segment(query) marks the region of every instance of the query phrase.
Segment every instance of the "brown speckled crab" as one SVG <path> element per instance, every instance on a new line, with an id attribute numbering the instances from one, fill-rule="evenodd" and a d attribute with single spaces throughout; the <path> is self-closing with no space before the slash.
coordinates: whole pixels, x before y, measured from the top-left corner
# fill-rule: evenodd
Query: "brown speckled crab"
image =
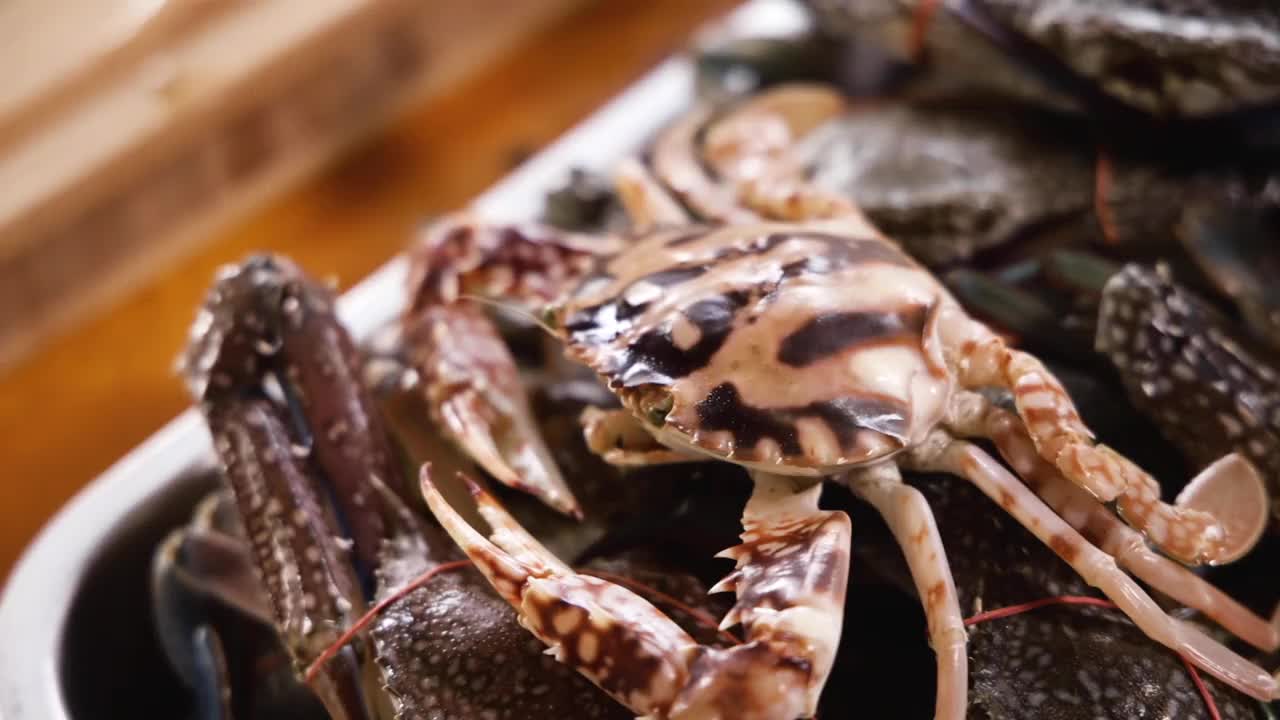
<path id="1" fill-rule="evenodd" d="M 548 650 L 636 713 L 651 718 L 812 718 L 841 633 L 851 537 L 848 515 L 818 508 L 825 479 L 846 485 L 883 515 L 905 553 L 927 615 L 938 666 L 937 718 L 965 718 L 967 690 L 966 634 L 945 553 L 924 496 L 900 481 L 899 467 L 959 475 L 978 487 L 1114 602 L 1148 635 L 1234 687 L 1259 699 L 1275 698 L 1277 683 L 1269 674 L 1189 625 L 1169 617 L 1117 563 L 1264 648 L 1280 644 L 1276 630 L 1152 548 L 1188 564 L 1228 562 L 1246 553 L 1258 536 L 1255 502 L 1266 497 L 1258 472 L 1244 459 L 1228 455 L 1204 471 L 1175 505 L 1161 500 L 1155 478 L 1093 438 L 1060 383 L 1042 364 L 973 319 L 933 276 L 869 223 L 854 205 L 789 180 L 744 170 L 730 186 L 701 181 L 696 167 L 659 164 L 660 183 L 637 161 L 619 168 L 618 189 L 636 230 L 627 236 L 588 237 L 534 225 L 492 225 L 459 215 L 428 227 L 415 250 L 407 323 L 431 318 L 450 352 L 466 352 L 468 335 L 457 332 L 474 299 L 535 307 L 568 356 L 599 374 L 623 407 L 588 411 L 583 418 L 589 444 L 612 463 L 636 465 L 719 460 L 747 467 L 756 485 L 742 518 L 742 544 L 723 552 L 737 568 L 714 589 L 738 594 L 724 626 L 743 625 L 745 644 L 726 649 L 703 646 L 638 595 L 602 579 L 576 573 L 547 551 L 480 488 L 472 490 L 492 535 L 481 535 L 437 492 L 429 466 L 422 469 L 423 493 L 434 515 Z M 451 430 L 482 448 L 522 448 L 538 441 L 523 435 L 518 389 L 496 381 L 491 369 L 508 365 L 491 358 L 451 377 Z M 758 168 L 771 145 L 763 130 L 788 126 L 762 117 L 757 132 L 722 148 L 735 168 Z M 550 470 L 532 475 L 494 473 L 568 510 Z M 971 440 L 991 440 L 1018 473 L 1037 477 L 1033 491 Z M 714 225 L 695 222 L 663 186 L 689 206 L 725 209 Z M 996 406 L 979 391 L 994 388 L 1012 392 L 1016 413 Z M 684 122 L 659 142 L 677 143 Z M 438 358 L 420 357 L 428 375 Z"/>

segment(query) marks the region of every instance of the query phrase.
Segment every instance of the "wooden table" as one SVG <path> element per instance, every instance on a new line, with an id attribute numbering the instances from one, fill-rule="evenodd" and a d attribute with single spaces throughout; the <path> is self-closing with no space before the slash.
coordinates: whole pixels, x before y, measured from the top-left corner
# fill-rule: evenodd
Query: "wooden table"
<path id="1" fill-rule="evenodd" d="M 289 254 L 312 274 L 335 277 L 345 289 L 401 251 L 413 226 L 428 214 L 454 209 L 507 173 L 518 162 L 551 141 L 672 52 L 680 49 L 697 26 L 738 4 L 733 0 L 600 0 L 541 33 L 445 96 L 437 97 L 337 163 L 212 242 L 162 278 L 138 288 L 127 299 L 58 340 L 0 377 L 0 439 L 4 470 L 0 494 L 0 577 L 4 576 L 33 535 L 75 492 L 186 407 L 189 401 L 171 368 L 196 308 L 217 267 L 259 249 Z"/>

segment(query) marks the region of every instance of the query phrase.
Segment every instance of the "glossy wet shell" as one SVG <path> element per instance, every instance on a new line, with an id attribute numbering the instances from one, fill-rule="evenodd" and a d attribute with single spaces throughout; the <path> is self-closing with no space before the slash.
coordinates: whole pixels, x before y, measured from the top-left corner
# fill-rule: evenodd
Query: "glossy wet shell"
<path id="1" fill-rule="evenodd" d="M 1081 235 L 1092 236 L 1093 149 L 1037 115 L 1030 123 L 1026 113 L 992 112 L 989 105 L 980 109 L 958 107 L 921 109 L 904 103 L 859 108 L 821 127 L 796 146 L 795 153 L 816 184 L 855 201 L 877 227 L 930 267 L 967 259 L 981 250 L 1001 245 L 1039 225 L 1068 222 Z"/>
<path id="2" fill-rule="evenodd" d="M 984 0 L 989 15 L 1040 43 L 1075 71 L 1099 84 L 1103 92 L 1154 114 L 1193 116 L 1229 111 L 1244 106 L 1273 102 L 1280 97 L 1280 9 L 1268 0 Z"/>
<path id="3" fill-rule="evenodd" d="M 840 225 L 757 224 L 711 230 L 687 229 L 655 233 L 604 263 L 582 283 L 558 311 L 571 355 L 597 371 L 641 419 L 658 424 L 660 441 L 744 464 L 765 466 L 779 473 L 811 474 L 881 458 L 917 440 L 938 421 L 952 382 L 943 362 L 933 312 L 942 291 L 931 276 L 894 247 L 875 237 L 851 235 Z"/>
<path id="4" fill-rule="evenodd" d="M 926 92 L 989 91 L 1059 109 L 1077 105 L 1039 77 L 1036 70 L 1057 76 L 1065 72 L 1080 78 L 1105 96 L 1157 117 L 1190 117 L 1209 116 L 1256 106 L 1273 106 L 1280 98 L 1280 6 L 1269 0 L 964 0 L 933 4 L 939 11 L 921 11 L 923 0 L 805 0 L 825 34 L 873 40 L 897 53 L 913 53 L 917 19 L 927 16 L 924 39 L 933 61 Z"/>

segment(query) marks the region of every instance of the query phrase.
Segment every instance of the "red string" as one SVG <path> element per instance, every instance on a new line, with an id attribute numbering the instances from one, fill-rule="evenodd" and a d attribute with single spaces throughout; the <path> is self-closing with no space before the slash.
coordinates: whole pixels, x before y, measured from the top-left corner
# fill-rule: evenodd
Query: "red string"
<path id="1" fill-rule="evenodd" d="M 1046 598 L 1026 603 L 993 610 L 980 613 L 964 620 L 964 624 L 968 626 L 990 620 L 999 619 L 1023 613 L 1051 605 L 1086 605 L 1109 608 L 1116 608 L 1115 604 L 1102 599 L 1084 596 L 1061 596 Z"/>
<path id="2" fill-rule="evenodd" d="M 319 655 L 306 670 L 305 679 L 307 683 L 313 682 L 315 676 L 325 664 L 335 656 L 362 630 L 390 605 L 423 586 L 437 575 L 473 564 L 468 560 L 458 560 L 440 564 L 430 569 L 376 604 L 356 621 L 353 625 Z"/>
<path id="3" fill-rule="evenodd" d="M 964 620 L 964 625 L 969 626 L 985 621 L 1009 617 L 1050 605 L 1080 605 L 1100 607 L 1111 609 L 1118 609 L 1118 605 L 1103 599 L 1085 596 L 1058 596 L 1033 601 L 1021 604 L 979 613 Z M 1189 673 L 1194 684 L 1200 693 L 1212 720 L 1222 720 L 1217 707 L 1209 690 L 1201 678 L 1199 673 L 1186 655 L 1178 653 Z"/>
<path id="4" fill-rule="evenodd" d="M 913 61 L 918 63 L 924 58 L 926 39 L 938 6 L 938 0 L 919 0 L 912 17 L 911 33 L 909 38 L 908 51 Z"/>
<path id="5" fill-rule="evenodd" d="M 1120 241 L 1115 218 L 1107 202 L 1107 197 L 1111 190 L 1112 178 L 1112 169 L 1109 156 L 1099 147 L 1095 171 L 1095 210 L 1102 232 L 1104 241 L 1110 245 L 1118 245 Z"/>
<path id="6" fill-rule="evenodd" d="M 459 560 L 440 564 L 427 571 L 376 604 L 360 618 L 332 644 L 321 653 L 306 670 L 305 679 L 309 684 L 322 667 L 335 656 L 362 630 L 390 605 L 423 586 L 440 574 L 472 565 L 471 560 Z M 965 626 L 971 626 L 979 623 L 1013 616 L 1051 605 L 1079 605 L 1118 609 L 1115 604 L 1103 599 L 1085 596 L 1057 596 L 979 613 L 963 620 Z M 686 613 L 703 625 L 715 628 L 724 637 L 734 643 L 741 642 L 738 638 L 719 628 L 713 617 L 704 611 L 690 606 L 669 595 L 630 578 L 599 570 L 581 570 L 585 574 L 590 574 L 649 594 L 658 600 Z M 1178 653 L 1200 693 L 1212 720 L 1221 720 L 1215 701 L 1196 668 L 1185 655 Z"/>
<path id="7" fill-rule="evenodd" d="M 440 574 L 472 565 L 472 560 L 465 559 L 443 563 L 428 570 L 374 605 L 310 664 L 305 673 L 306 682 L 311 683 L 322 667 L 334 657 L 360 632 L 388 607 L 426 584 Z M 652 597 L 690 615 L 697 622 L 714 629 L 734 644 L 740 643 L 739 639 L 731 633 L 719 629 L 718 624 L 712 616 L 704 611 L 691 607 L 675 598 L 647 585 L 626 577 L 598 570 L 579 570 L 585 574 L 593 574 L 603 579 L 630 587 L 635 590 L 648 594 Z"/>
<path id="8" fill-rule="evenodd" d="M 1199 673 L 1188 657 L 1180 653 L 1179 654 L 1188 671 L 1193 682 L 1204 699 L 1208 711 L 1212 720 L 1221 720 L 1221 717 L 1214 701 L 1207 687 L 1201 678 Z"/>

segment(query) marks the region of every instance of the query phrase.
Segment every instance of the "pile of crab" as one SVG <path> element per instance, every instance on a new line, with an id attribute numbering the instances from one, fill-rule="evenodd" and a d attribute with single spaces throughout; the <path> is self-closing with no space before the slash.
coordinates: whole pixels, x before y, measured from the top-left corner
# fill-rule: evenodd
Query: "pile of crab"
<path id="1" fill-rule="evenodd" d="M 463 212 L 429 222 L 412 242 L 403 314 L 364 347 L 336 319 L 332 291 L 281 256 L 256 255 L 220 274 L 194 324 L 182 371 L 214 439 L 221 485 L 156 553 L 153 591 L 157 634 L 191 697 L 191 717 L 772 719 L 821 718 L 1271 718 L 1279 692 L 1280 582 L 1280 300 L 1270 278 L 1280 271 L 1280 164 L 1271 157 L 1280 81 L 1280 9 L 1244 0 L 1214 6 L 1038 0 L 813 2 L 814 35 L 709 48 L 699 59 L 708 81 L 697 104 L 603 182 L 583 175 L 549 198 L 542 222 L 508 223 Z"/>

